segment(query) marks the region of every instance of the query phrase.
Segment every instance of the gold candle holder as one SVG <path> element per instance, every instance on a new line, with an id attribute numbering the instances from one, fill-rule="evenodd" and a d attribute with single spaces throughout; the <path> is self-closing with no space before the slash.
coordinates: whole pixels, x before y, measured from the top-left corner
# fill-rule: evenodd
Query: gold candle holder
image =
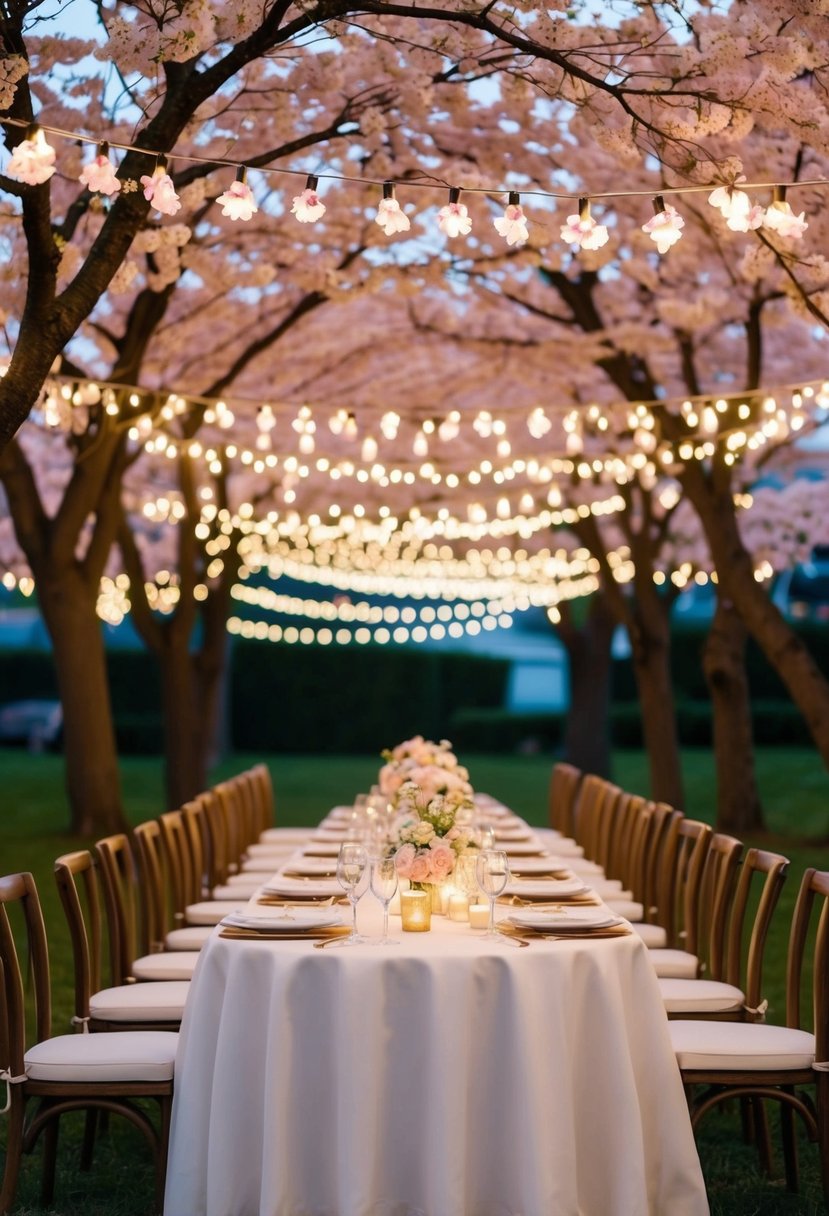
<path id="1" fill-rule="evenodd" d="M 412 932 L 424 932 L 430 930 L 431 924 L 431 897 L 428 892 L 417 890 L 411 890 L 400 893 L 400 906 L 402 930 Z"/>

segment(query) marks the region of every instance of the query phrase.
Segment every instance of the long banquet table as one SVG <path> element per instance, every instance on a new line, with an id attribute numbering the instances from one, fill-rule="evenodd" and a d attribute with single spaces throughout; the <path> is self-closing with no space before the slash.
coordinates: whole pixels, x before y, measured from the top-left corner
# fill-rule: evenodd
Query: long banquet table
<path id="1" fill-rule="evenodd" d="M 656 977 L 639 936 L 599 940 L 533 941 L 527 949 L 485 940 L 467 926 L 439 917 L 428 934 L 402 933 L 391 919 L 399 945 L 317 949 L 308 941 L 228 940 L 215 931 L 202 951 L 185 1012 L 176 1075 L 165 1216 L 703 1216 L 709 1209 Z M 368 894 L 359 907 L 360 930 L 375 937 L 380 931 L 380 905 Z"/>

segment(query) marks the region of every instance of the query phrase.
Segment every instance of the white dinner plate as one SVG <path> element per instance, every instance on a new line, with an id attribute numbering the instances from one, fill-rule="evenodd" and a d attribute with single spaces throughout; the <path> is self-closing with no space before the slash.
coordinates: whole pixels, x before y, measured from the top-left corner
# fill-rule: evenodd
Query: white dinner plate
<path id="1" fill-rule="evenodd" d="M 342 920 L 340 913 L 332 909 L 325 909 L 285 908 L 287 909 L 264 909 L 260 911 L 240 911 L 231 913 L 224 917 L 221 923 L 232 927 L 261 931 L 294 933 L 329 927 L 341 924 Z"/>
<path id="2" fill-rule="evenodd" d="M 515 878 L 518 874 L 525 875 L 556 875 L 558 879 L 572 878 L 576 875 L 558 858 L 547 856 L 537 857 L 531 856 L 524 858 L 516 857 L 510 865 L 511 872 Z"/>
<path id="3" fill-rule="evenodd" d="M 501 845 L 508 855 L 514 856 L 537 855 L 543 851 L 541 843 L 536 839 L 532 838 L 526 841 L 503 841 Z"/>
<path id="4" fill-rule="evenodd" d="M 261 888 L 264 894 L 271 895 L 286 896 L 319 897 L 324 898 L 334 894 L 343 895 L 344 891 L 336 879 L 315 879 L 293 878 L 287 876 L 277 875 Z"/>
<path id="5" fill-rule="evenodd" d="M 284 862 L 280 872 L 280 877 L 335 877 L 337 861 L 335 857 L 327 858 L 320 858 L 300 856 Z"/>
<path id="6" fill-rule="evenodd" d="M 576 876 L 570 878 L 526 881 L 518 879 L 511 880 L 505 890 L 504 894 L 528 898 L 543 898 L 553 900 L 565 898 L 570 898 L 588 893 L 588 888 L 580 878 Z"/>
<path id="7" fill-rule="evenodd" d="M 513 912 L 507 919 L 517 927 L 541 930 L 548 929 L 557 933 L 578 932 L 611 928 L 623 924 L 622 918 L 614 915 L 605 908 L 575 907 L 558 911 L 536 911 L 529 909 Z"/>

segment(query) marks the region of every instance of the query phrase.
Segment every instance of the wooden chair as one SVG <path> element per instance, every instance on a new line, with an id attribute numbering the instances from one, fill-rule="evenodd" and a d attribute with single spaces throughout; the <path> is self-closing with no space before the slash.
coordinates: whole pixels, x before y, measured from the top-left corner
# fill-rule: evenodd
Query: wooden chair
<path id="1" fill-rule="evenodd" d="M 731 857 L 725 853 L 714 901 L 711 920 L 707 973 L 702 979 L 660 978 L 659 983 L 668 1016 L 672 1018 L 703 1017 L 743 1021 L 763 1021 L 766 1009 L 762 994 L 763 955 L 772 917 L 785 881 L 789 861 L 781 855 L 751 848 L 743 860 L 733 900 L 729 893 Z M 712 837 L 709 860 L 717 856 L 719 837 Z M 751 906 L 754 910 L 747 947 L 745 942 Z"/>
<path id="2" fill-rule="evenodd" d="M 158 916 L 152 905 L 156 893 L 138 883 L 138 872 L 129 839 L 124 833 L 120 833 L 99 840 L 94 847 L 102 879 L 102 885 L 111 941 L 114 945 L 113 966 L 116 983 L 127 983 L 131 980 L 152 981 L 186 981 L 191 978 L 198 959 L 198 951 L 151 951 L 152 942 L 149 926 Z"/>
<path id="3" fill-rule="evenodd" d="M 698 942 L 702 882 L 707 854 L 713 832 L 709 825 L 682 816 L 667 840 L 660 868 L 657 903 L 661 915 L 669 926 L 666 947 L 649 947 L 649 957 L 659 976 L 696 978 L 701 970 Z"/>
<path id="4" fill-rule="evenodd" d="M 574 831 L 574 811 L 577 792 L 582 779 L 582 772 L 576 766 L 563 762 L 553 765 L 549 789 L 548 806 L 550 827 L 565 837 L 572 838 Z"/>
<path id="5" fill-rule="evenodd" d="M 802 1116 L 809 1137 L 818 1143 L 824 1194 L 829 1204 L 829 873 L 807 868 L 803 876 L 793 916 L 788 948 L 785 1025 L 704 1020 L 675 1020 L 668 1027 L 686 1088 L 694 1129 L 711 1109 L 729 1098 L 770 1099 L 779 1102 L 788 1189 L 796 1191 L 798 1182 L 794 1114 Z M 811 926 L 816 918 L 817 928 L 812 960 L 811 1002 L 804 1000 L 808 968 L 804 962 Z M 803 1008 L 812 1008 L 812 1026 L 802 1024 Z"/>
<path id="6" fill-rule="evenodd" d="M 22 1154 L 31 1150 L 44 1132 L 42 1205 L 52 1202 L 59 1116 L 73 1110 L 114 1112 L 124 1116 L 145 1135 L 154 1152 L 156 1165 L 156 1205 L 160 1212 L 163 1197 L 177 1034 L 169 1032 L 139 1032 L 114 1035 L 82 1034 L 51 1036 L 51 1001 L 47 937 L 33 875 L 25 873 L 0 877 L 0 1095 L 5 1080 L 7 1119 L 5 1163 L 0 1200 L 0 1215 L 12 1211 Z M 26 1046 L 26 990 L 33 994 L 34 1045 Z M 152 1098 L 160 1109 L 160 1130 L 135 1101 Z M 15 941 L 17 929 L 17 939 L 26 944 L 26 965 L 22 967 Z M 37 1106 L 31 1116 L 27 1108 L 33 1098 Z M 23 974 L 29 975 L 31 984 L 24 986 Z M 19 916 L 23 920 L 22 933 L 16 921 Z"/>
<path id="7" fill-rule="evenodd" d="M 187 980 L 173 980 L 149 983 L 124 982 L 122 969 L 123 947 L 117 939 L 109 942 L 110 970 L 110 986 L 102 987 L 103 922 L 99 878 L 92 854 L 85 849 L 59 857 L 55 863 L 55 875 L 60 897 L 71 935 L 75 977 L 75 1022 L 91 1030 L 173 1030 L 179 1027 L 190 986 Z"/>
<path id="8" fill-rule="evenodd" d="M 175 941 L 171 943 L 169 934 L 166 941 L 171 948 L 198 948 L 190 931 L 194 928 L 200 932 L 217 924 L 227 914 L 244 906 L 247 897 L 242 893 L 228 900 L 210 899 L 207 884 L 210 878 L 205 857 L 204 843 L 209 837 L 202 803 L 196 800 L 186 804 L 178 811 L 168 812 L 159 817 L 162 841 L 170 876 L 170 890 L 172 899 Z M 187 940 L 195 943 L 188 947 Z"/>

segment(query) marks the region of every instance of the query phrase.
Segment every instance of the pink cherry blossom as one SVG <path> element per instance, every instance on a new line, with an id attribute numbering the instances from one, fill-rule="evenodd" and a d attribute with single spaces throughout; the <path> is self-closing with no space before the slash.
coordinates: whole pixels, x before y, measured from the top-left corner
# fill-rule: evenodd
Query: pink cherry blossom
<path id="1" fill-rule="evenodd" d="M 396 233 L 410 230 L 410 220 L 401 209 L 398 201 L 394 198 L 383 198 L 379 203 L 375 221 L 383 230 L 388 237 Z"/>
<path id="2" fill-rule="evenodd" d="M 181 203 L 176 192 L 172 181 L 163 166 L 158 165 L 151 176 L 145 175 L 140 179 L 145 199 L 151 202 L 154 207 L 160 214 L 175 215 L 181 207 Z"/>
<path id="3" fill-rule="evenodd" d="M 663 210 L 659 211 L 642 226 L 642 231 L 647 233 L 655 243 L 660 254 L 664 254 L 671 247 L 681 239 L 683 226 L 685 222 L 683 218 L 672 205 L 666 204 Z"/>
<path id="4" fill-rule="evenodd" d="M 216 200 L 222 207 L 222 214 L 230 219 L 248 221 L 259 210 L 252 192 L 246 182 L 238 180 L 232 183 Z"/>
<path id="5" fill-rule="evenodd" d="M 596 223 L 592 216 L 582 216 L 578 213 L 567 216 L 567 221 L 560 229 L 560 235 L 566 242 L 580 247 L 587 250 L 595 250 L 601 248 L 609 239 L 607 227 Z"/>
<path id="6" fill-rule="evenodd" d="M 114 167 L 106 155 L 98 154 L 90 163 L 85 166 L 79 177 L 80 183 L 85 186 L 93 193 L 99 193 L 109 196 L 116 194 L 121 188 L 121 183 L 116 176 Z"/>
<path id="7" fill-rule="evenodd" d="M 506 207 L 503 217 L 496 217 L 493 221 L 493 225 L 500 236 L 506 239 L 508 245 L 512 246 L 525 243 L 529 238 L 526 218 L 520 204 L 510 204 Z"/>
<path id="8" fill-rule="evenodd" d="M 438 227 L 447 237 L 452 238 L 462 235 L 467 235 L 471 232 L 472 222 L 465 204 L 458 202 L 451 202 L 439 210 L 438 217 Z"/>
<path id="9" fill-rule="evenodd" d="M 47 181 L 54 173 L 55 150 L 47 143 L 42 131 L 38 130 L 33 137 L 25 139 L 14 148 L 7 169 L 8 176 L 30 185 L 39 185 Z"/>
<path id="10" fill-rule="evenodd" d="M 311 188 L 306 188 L 298 195 L 293 198 L 291 212 L 300 223 L 312 223 L 322 218 L 326 210 L 325 206 L 320 200 L 315 190 Z"/>

